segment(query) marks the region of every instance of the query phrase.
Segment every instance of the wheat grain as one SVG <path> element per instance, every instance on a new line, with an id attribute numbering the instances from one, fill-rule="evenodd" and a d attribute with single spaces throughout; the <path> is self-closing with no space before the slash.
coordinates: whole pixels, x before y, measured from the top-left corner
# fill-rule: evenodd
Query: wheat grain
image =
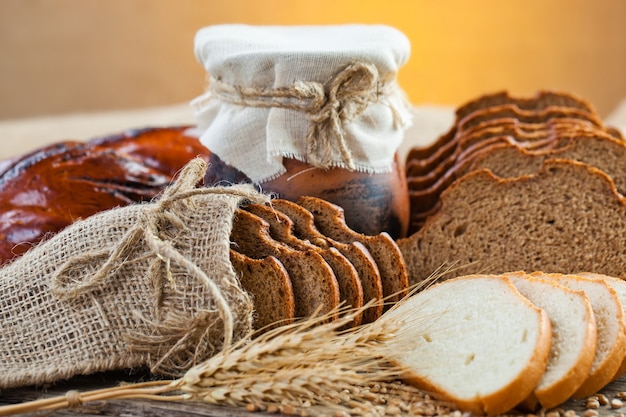
<path id="1" fill-rule="evenodd" d="M 158 381 L 147 384 L 130 385 L 80 394 L 73 394 L 71 404 L 115 399 L 144 398 L 166 401 L 194 401 L 241 408 L 252 411 L 271 411 L 295 415 L 361 416 L 412 415 L 449 415 L 455 410 L 448 404 L 439 402 L 416 388 L 396 381 L 403 373 L 401 366 L 388 361 L 384 355 L 385 341 L 393 337 L 400 324 L 397 320 L 380 320 L 356 328 L 344 330 L 359 311 L 341 311 L 337 320 L 329 321 L 327 316 L 312 317 L 301 322 L 276 328 L 245 341 L 241 341 L 187 371 L 182 378 L 172 381 Z M 70 401 L 66 396 L 53 399 L 0 408 L 0 416 L 14 413 L 56 409 L 70 407 Z M 362 308 L 371 308 L 370 303 Z"/>

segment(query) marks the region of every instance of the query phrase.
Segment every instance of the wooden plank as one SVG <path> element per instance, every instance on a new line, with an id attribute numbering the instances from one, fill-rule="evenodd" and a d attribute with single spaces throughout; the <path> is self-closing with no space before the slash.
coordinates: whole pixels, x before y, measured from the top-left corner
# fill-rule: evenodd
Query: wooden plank
<path id="1" fill-rule="evenodd" d="M 185 416 L 210 417 L 248 417 L 252 415 L 260 417 L 278 415 L 267 413 L 257 412 L 253 414 L 243 409 L 228 407 L 221 407 L 202 403 L 182 402 L 166 402 L 147 400 L 113 400 L 101 403 L 87 404 L 75 409 L 64 409 L 45 416 L 86 417 L 95 415 L 104 416 L 132 417 L 136 416 L 157 417 L 181 417 Z M 77 377 L 65 382 L 46 387 L 29 387 L 14 389 L 8 389 L 0 391 L 0 405 L 14 404 L 44 398 L 48 398 L 63 395 L 70 390 L 84 391 L 116 386 L 123 382 L 141 382 L 146 380 L 146 375 L 136 374 L 131 376 L 121 373 L 104 373 L 88 376 Z M 618 394 L 626 391 L 626 376 L 606 386 L 602 392 L 609 400 L 617 398 Z M 568 401 L 559 408 L 565 411 L 572 410 L 582 417 L 586 409 L 586 398 Z M 626 414 L 626 405 L 620 409 L 614 409 L 608 404 L 596 409 L 599 416 L 618 416 L 620 412 Z"/>

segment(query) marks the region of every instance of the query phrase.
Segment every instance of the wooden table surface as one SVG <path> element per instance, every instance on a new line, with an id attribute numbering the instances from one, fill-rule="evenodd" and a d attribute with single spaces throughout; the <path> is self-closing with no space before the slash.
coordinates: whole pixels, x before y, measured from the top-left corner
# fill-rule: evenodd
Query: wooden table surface
<path id="1" fill-rule="evenodd" d="M 37 416 L 56 417 L 63 416 L 82 417 L 98 415 L 103 416 L 132 417 L 146 416 L 155 417 L 181 417 L 185 416 L 208 417 L 225 417 L 278 416 L 274 414 L 258 412 L 252 413 L 242 409 L 215 406 L 202 403 L 180 402 L 174 403 L 149 400 L 136 400 L 112 400 L 101 403 L 87 404 L 75 409 L 64 409 L 52 413 L 36 414 Z M 144 375 L 130 375 L 119 373 L 106 373 L 77 377 L 70 380 L 47 387 L 28 387 L 16 389 L 8 389 L 0 391 L 0 405 L 19 403 L 27 401 L 64 395 L 68 390 L 90 390 L 115 386 L 123 382 L 139 382 L 146 379 Z M 606 386 L 602 393 L 610 400 L 617 398 L 618 394 L 626 391 L 626 376 Z M 587 416 L 586 398 L 569 401 L 561 406 L 561 417 L 565 411 L 574 410 L 578 416 Z M 602 405 L 595 410 L 598 416 L 621 416 L 626 415 L 626 400 L 624 400 L 625 406 L 615 410 L 609 405 Z"/>

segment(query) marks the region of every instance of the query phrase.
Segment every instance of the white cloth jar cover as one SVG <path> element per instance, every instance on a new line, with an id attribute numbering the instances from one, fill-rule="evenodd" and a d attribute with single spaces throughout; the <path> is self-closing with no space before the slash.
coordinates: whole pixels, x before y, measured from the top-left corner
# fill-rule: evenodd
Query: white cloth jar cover
<path id="1" fill-rule="evenodd" d="M 213 153 L 257 183 L 274 179 L 285 172 L 282 157 L 293 158 L 321 168 L 338 167 L 370 173 L 390 172 L 394 156 L 410 123 L 410 106 L 396 80 L 398 70 L 408 60 L 411 45 L 405 35 L 393 28 L 382 25 L 288 26 L 256 26 L 229 24 L 202 28 L 195 37 L 195 54 L 209 75 L 207 93 L 192 101 L 201 142 Z"/>

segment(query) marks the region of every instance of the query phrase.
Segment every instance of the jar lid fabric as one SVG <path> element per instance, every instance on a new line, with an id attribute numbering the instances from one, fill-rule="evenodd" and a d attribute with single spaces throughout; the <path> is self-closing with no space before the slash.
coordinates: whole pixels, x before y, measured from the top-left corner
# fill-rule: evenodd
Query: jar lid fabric
<path id="1" fill-rule="evenodd" d="M 234 24 L 212 26 L 199 30 L 195 40 L 195 54 L 209 75 L 208 92 L 193 101 L 201 142 L 226 163 L 240 170 L 255 182 L 261 182 L 275 178 L 285 172 L 282 157 L 294 158 L 322 168 L 339 167 L 373 173 L 390 172 L 395 153 L 410 122 L 410 107 L 396 80 L 398 69 L 409 59 L 410 42 L 399 30 L 383 25 L 293 26 L 254 26 Z"/>

